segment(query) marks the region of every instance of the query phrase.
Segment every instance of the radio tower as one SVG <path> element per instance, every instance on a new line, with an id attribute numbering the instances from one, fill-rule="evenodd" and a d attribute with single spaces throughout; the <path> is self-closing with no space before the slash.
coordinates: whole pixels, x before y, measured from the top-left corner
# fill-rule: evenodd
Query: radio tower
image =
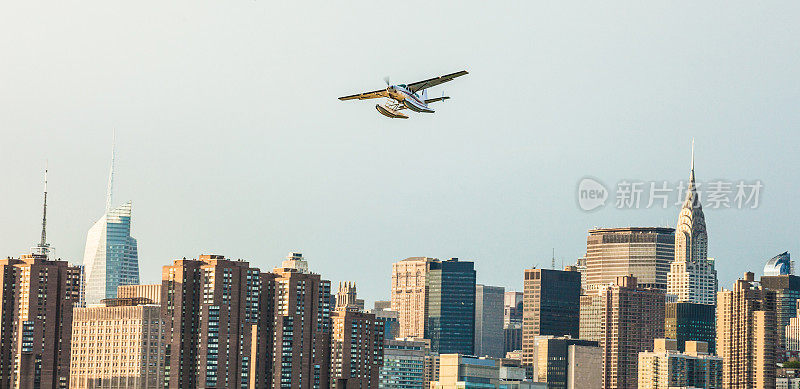
<path id="1" fill-rule="evenodd" d="M 552 255 L 551 270 L 555 270 L 555 262 L 554 247 L 552 250 Z"/>

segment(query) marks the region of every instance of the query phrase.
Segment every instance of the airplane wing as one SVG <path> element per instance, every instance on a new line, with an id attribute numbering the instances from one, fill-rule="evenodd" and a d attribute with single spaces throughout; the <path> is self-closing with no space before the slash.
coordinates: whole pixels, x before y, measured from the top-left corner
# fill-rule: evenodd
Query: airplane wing
<path id="1" fill-rule="evenodd" d="M 462 71 L 426 80 L 413 83 L 407 85 L 407 87 L 410 91 L 415 92 L 435 86 L 452 80 L 454 78 L 468 74 L 468 71 Z"/>
<path id="2" fill-rule="evenodd" d="M 451 98 L 448 96 L 444 96 L 440 97 L 427 99 L 425 101 L 426 104 L 439 101 L 442 101 Z"/>
<path id="3" fill-rule="evenodd" d="M 388 94 L 384 88 L 380 90 L 373 91 L 371 92 L 367 92 L 359 94 L 341 97 L 338 99 L 343 101 L 348 100 L 358 99 L 360 100 L 377 98 L 388 97 Z"/>

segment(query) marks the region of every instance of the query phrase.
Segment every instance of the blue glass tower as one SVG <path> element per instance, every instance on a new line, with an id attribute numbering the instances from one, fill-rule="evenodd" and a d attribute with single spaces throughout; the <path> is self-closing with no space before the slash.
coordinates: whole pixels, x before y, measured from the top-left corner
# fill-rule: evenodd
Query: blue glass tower
<path id="1" fill-rule="evenodd" d="M 112 150 L 112 161 L 107 194 L 106 213 L 88 230 L 83 263 L 85 281 L 82 285 L 82 304 L 97 304 L 107 298 L 115 298 L 117 294 L 117 287 L 121 285 L 139 284 L 139 275 L 137 241 L 130 235 L 131 229 L 131 202 L 124 203 L 116 208 L 111 209 L 113 188 L 114 164 L 114 154 Z"/>

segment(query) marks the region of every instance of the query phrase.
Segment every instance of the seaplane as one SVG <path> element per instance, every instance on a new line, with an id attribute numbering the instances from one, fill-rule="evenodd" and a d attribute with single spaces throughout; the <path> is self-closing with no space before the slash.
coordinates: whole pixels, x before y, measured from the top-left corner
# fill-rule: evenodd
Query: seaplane
<path id="1" fill-rule="evenodd" d="M 376 108 L 379 113 L 390 118 L 399 118 L 406 119 L 410 117 L 401 111 L 405 109 L 421 113 L 431 113 L 436 112 L 428 106 L 431 103 L 446 100 L 450 98 L 443 93 L 441 97 L 428 98 L 427 89 L 434 86 L 450 81 L 458 77 L 468 74 L 467 70 L 449 74 L 438 77 L 412 83 L 392 85 L 388 77 L 384 78 L 387 88 L 338 98 L 343 101 L 356 99 L 361 100 L 380 98 L 387 98 L 386 102 L 380 104 L 376 104 Z"/>

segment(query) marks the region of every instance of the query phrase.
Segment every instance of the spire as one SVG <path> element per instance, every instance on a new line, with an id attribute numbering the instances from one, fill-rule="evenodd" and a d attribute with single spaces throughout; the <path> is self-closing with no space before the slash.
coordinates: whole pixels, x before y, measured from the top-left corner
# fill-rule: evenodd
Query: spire
<path id="1" fill-rule="evenodd" d="M 106 207 L 105 212 L 107 213 L 111 210 L 112 206 L 113 188 L 113 182 L 115 166 L 115 159 L 116 155 L 115 144 L 115 130 L 112 134 L 112 154 L 111 165 L 108 182 L 107 192 Z"/>
<path id="2" fill-rule="evenodd" d="M 44 177 L 44 193 L 43 212 L 42 227 L 40 247 L 47 247 L 46 240 L 46 228 L 47 206 L 47 181 L 48 165 L 46 161 L 46 165 Z"/>

